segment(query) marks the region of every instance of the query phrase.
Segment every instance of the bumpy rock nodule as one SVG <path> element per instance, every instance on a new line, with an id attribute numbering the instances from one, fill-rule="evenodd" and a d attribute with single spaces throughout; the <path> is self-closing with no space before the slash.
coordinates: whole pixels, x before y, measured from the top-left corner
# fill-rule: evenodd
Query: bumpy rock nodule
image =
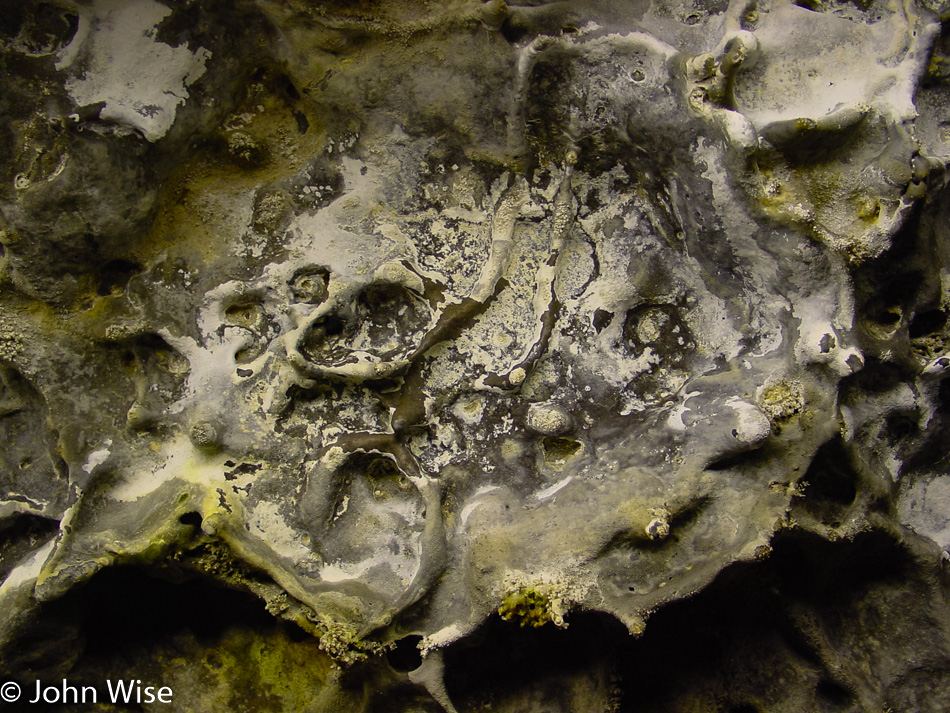
<path id="1" fill-rule="evenodd" d="M 945 442 L 950 420 L 947 188 L 950 47 L 940 30 L 950 11 L 940 3 L 836 2 L 381 2 L 34 0 L 0 6 L 3 142 L 0 190 L 0 424 L 7 444 L 0 473 L 0 671 L 21 682 L 66 677 L 76 686 L 124 676 L 174 688 L 176 710 L 520 710 L 939 711 L 950 703 L 950 646 L 944 563 L 950 556 L 950 489 Z"/>

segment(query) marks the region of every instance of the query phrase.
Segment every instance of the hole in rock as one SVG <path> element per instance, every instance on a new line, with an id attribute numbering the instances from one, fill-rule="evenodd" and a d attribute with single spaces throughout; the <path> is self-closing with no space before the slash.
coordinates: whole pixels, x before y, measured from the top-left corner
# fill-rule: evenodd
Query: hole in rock
<path id="1" fill-rule="evenodd" d="M 289 284 L 294 301 L 310 304 L 319 304 L 326 298 L 329 279 L 329 270 L 323 267 L 316 266 L 302 268 L 295 272 Z"/>
<path id="2" fill-rule="evenodd" d="M 114 260 L 107 263 L 100 269 L 96 293 L 100 296 L 105 296 L 123 291 L 132 277 L 141 271 L 141 266 L 134 262 L 123 260 Z"/>
<path id="3" fill-rule="evenodd" d="M 515 17 L 508 17 L 502 25 L 501 32 L 505 39 L 510 43 L 514 44 L 519 42 L 528 34 L 530 29 L 527 24 Z"/>
<path id="4" fill-rule="evenodd" d="M 611 322 L 614 316 L 614 314 L 608 311 L 600 309 L 594 311 L 593 321 L 593 325 L 596 332 L 599 333 L 603 331 Z"/>
<path id="5" fill-rule="evenodd" d="M 295 101 L 300 99 L 301 95 L 290 78 L 284 74 L 276 76 L 274 83 L 275 87 L 289 98 Z"/>
<path id="6" fill-rule="evenodd" d="M 916 414 L 898 413 L 892 413 L 886 417 L 884 425 L 884 434 L 890 446 L 895 446 L 902 441 L 919 433 L 920 429 L 917 423 Z"/>
<path id="7" fill-rule="evenodd" d="M 179 518 L 179 522 L 184 525 L 189 525 L 200 528 L 202 523 L 202 516 L 197 512 L 192 511 L 182 514 Z"/>
<path id="8" fill-rule="evenodd" d="M 349 482 L 355 478 L 362 477 L 366 478 L 371 486 L 373 495 L 377 499 L 384 499 L 399 496 L 413 491 L 414 487 L 400 468 L 391 458 L 382 455 L 358 453 L 349 457 L 342 471 L 343 480 Z"/>
<path id="9" fill-rule="evenodd" d="M 297 124 L 298 132 L 304 135 L 309 129 L 310 123 L 305 114 L 302 112 L 295 110 L 291 112 Z"/>
<path id="10" fill-rule="evenodd" d="M 541 442 L 545 459 L 549 461 L 564 461 L 578 454 L 582 447 L 582 443 L 573 439 L 558 437 L 544 437 Z"/>
<path id="11" fill-rule="evenodd" d="M 908 331 L 911 338 L 918 338 L 932 334 L 943 329 L 947 322 L 947 314 L 940 310 L 930 310 L 914 316 L 909 326 Z"/>
<path id="12" fill-rule="evenodd" d="M 847 453 L 840 439 L 835 439 L 819 448 L 803 478 L 806 485 L 804 499 L 798 506 L 820 521 L 835 526 L 839 524 L 847 509 L 855 500 L 857 493 L 858 476 L 852 467 Z"/>
<path id="13" fill-rule="evenodd" d="M 589 189 L 584 202 L 591 211 L 597 211 L 603 204 L 598 195 L 597 191 L 594 189 Z M 604 311 L 599 309 L 595 311 L 595 320 L 596 318 L 596 313 Z"/>
<path id="14" fill-rule="evenodd" d="M 394 670 L 401 672 L 407 672 L 417 670 L 422 664 L 422 655 L 419 647 L 422 637 L 418 635 L 411 635 L 402 638 L 395 642 L 395 647 L 387 652 L 387 659 Z"/>
<path id="15" fill-rule="evenodd" d="M 227 308 L 225 312 L 225 316 L 230 323 L 239 326 L 250 328 L 256 327 L 260 321 L 261 311 L 259 305 L 248 302 L 233 305 Z"/>
<path id="16" fill-rule="evenodd" d="M 847 689 L 841 685 L 833 681 L 825 679 L 819 682 L 816 687 L 816 692 L 818 696 L 837 706 L 845 706 L 851 703 L 853 699 L 853 694 Z"/>
<path id="17" fill-rule="evenodd" d="M 349 353 L 348 345 L 352 330 L 347 330 L 347 323 L 339 315 L 330 314 L 315 321 L 308 330 L 301 344 L 301 351 L 308 360 L 318 363 L 322 362 L 337 365 L 345 362 Z"/>
<path id="18" fill-rule="evenodd" d="M 891 309 L 877 311 L 871 315 L 871 319 L 876 322 L 883 325 L 895 325 L 899 323 L 901 319 L 901 313 L 899 309 L 893 308 Z"/>
<path id="19" fill-rule="evenodd" d="M 307 518 L 318 525 L 311 535 L 319 540 L 320 551 L 324 561 L 342 564 L 377 562 L 360 577 L 368 588 L 394 596 L 404 591 L 417 569 L 421 552 L 418 538 L 425 528 L 425 503 L 421 494 L 409 478 L 388 455 L 354 452 L 323 481 L 310 481 L 304 494 L 305 509 L 309 508 Z M 387 447 L 377 442 L 365 444 L 369 448 Z"/>

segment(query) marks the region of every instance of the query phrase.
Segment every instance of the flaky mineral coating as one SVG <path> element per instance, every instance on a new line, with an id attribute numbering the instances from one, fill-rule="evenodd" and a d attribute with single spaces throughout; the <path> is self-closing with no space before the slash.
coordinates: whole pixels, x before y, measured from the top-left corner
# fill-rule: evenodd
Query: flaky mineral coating
<path id="1" fill-rule="evenodd" d="M 64 678 L 96 684 L 123 674 L 175 689 L 174 710 L 377 711 L 819 711 L 944 710 L 950 703 L 950 646 L 943 561 L 950 558 L 950 481 L 947 477 L 949 252 L 945 168 L 950 155 L 947 5 L 892 1 L 539 1 L 34 0 L 0 3 L 0 426 L 6 443 L 0 466 L 0 672 L 13 681 Z M 145 634 L 135 627 L 153 617 L 172 628 Z M 910 641 L 924 630 L 929 641 L 912 657 Z M 123 622 L 108 625 L 104 601 Z"/>

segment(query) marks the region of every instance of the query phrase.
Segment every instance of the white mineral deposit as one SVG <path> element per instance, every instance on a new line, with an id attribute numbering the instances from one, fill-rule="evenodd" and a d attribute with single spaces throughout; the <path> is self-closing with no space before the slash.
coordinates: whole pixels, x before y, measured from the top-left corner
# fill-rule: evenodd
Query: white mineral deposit
<path id="1" fill-rule="evenodd" d="M 0 699 L 29 710 L 333 713 L 821 713 L 939 713 L 950 709 L 950 323 L 950 43 L 947 0 L 0 0 Z"/>

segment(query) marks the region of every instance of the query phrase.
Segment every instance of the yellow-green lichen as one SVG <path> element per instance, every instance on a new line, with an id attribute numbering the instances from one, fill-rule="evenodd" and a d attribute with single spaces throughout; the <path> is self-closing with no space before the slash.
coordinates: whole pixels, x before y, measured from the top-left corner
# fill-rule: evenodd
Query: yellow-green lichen
<path id="1" fill-rule="evenodd" d="M 793 381 L 782 380 L 766 386 L 759 399 L 759 405 L 773 423 L 790 419 L 794 415 L 801 413 L 804 407 L 804 398 L 801 386 Z"/>
<path id="2" fill-rule="evenodd" d="M 355 627 L 337 622 L 318 621 L 314 623 L 314 628 L 319 638 L 319 647 L 333 659 L 341 663 L 350 664 L 365 660 L 370 656 L 383 653 L 387 647 L 377 642 L 361 639 Z"/>
<path id="3" fill-rule="evenodd" d="M 269 579 L 265 573 L 256 570 L 236 557 L 228 544 L 218 540 L 210 540 L 181 558 L 181 562 L 236 588 L 247 590 L 263 599 L 267 612 L 296 624 L 303 630 L 318 639 L 320 649 L 338 663 L 352 664 L 383 652 L 386 647 L 382 644 L 361 638 L 356 626 L 319 615 L 311 608 L 297 600 Z"/>
<path id="4" fill-rule="evenodd" d="M 163 667 L 163 683 L 174 689 L 176 700 L 182 699 L 180 705 L 192 710 L 315 711 L 362 711 L 359 700 L 349 700 L 339 687 L 339 670 L 330 658 L 320 651 L 315 640 L 293 640 L 282 627 L 255 631 L 240 627 L 231 627 L 211 646 L 183 637 L 154 651 L 153 656 Z"/>
<path id="5" fill-rule="evenodd" d="M 524 587 L 507 595 L 497 611 L 501 618 L 507 621 L 517 622 L 521 627 L 529 627 L 536 628 L 552 622 L 557 627 L 565 627 L 564 616 L 566 608 L 564 600 L 553 592 L 551 587 L 546 585 L 538 585 L 533 587 Z"/>

